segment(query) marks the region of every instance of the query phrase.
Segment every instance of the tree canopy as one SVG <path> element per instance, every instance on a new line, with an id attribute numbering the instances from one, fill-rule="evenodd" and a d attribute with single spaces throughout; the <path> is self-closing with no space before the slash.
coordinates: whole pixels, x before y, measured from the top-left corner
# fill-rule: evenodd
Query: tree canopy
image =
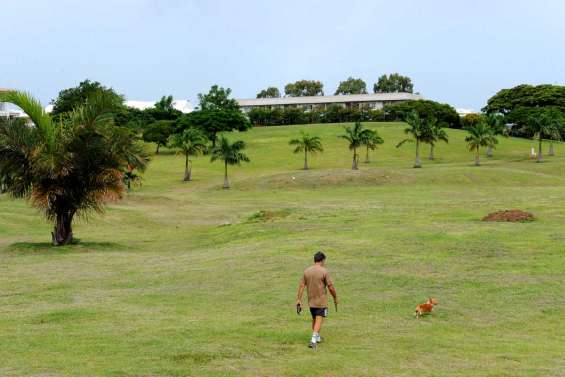
<path id="1" fill-rule="evenodd" d="M 285 94 L 292 97 L 311 96 L 324 96 L 323 88 L 323 84 L 319 81 L 311 80 L 300 80 L 293 83 L 290 83 L 285 86 Z"/>
<path id="2" fill-rule="evenodd" d="M 200 110 L 206 111 L 221 110 L 235 111 L 239 111 L 239 105 L 235 99 L 229 98 L 231 94 L 231 88 L 224 88 L 217 85 L 213 85 L 208 93 L 203 94 L 203 93 L 198 94 L 200 105 Z"/>
<path id="3" fill-rule="evenodd" d="M 275 87 L 267 87 L 269 88 L 263 90 L 258 93 L 257 92 L 256 98 L 277 98 L 281 97 L 281 95 L 279 89 Z"/>
<path id="4" fill-rule="evenodd" d="M 51 113 L 51 117 L 56 117 L 62 114 L 67 113 L 84 104 L 88 98 L 98 94 L 101 94 L 107 97 L 112 97 L 115 104 L 119 104 L 123 103 L 124 98 L 115 92 L 112 88 L 108 88 L 95 81 L 93 82 L 87 79 L 79 83 L 77 87 L 70 88 L 60 91 L 56 99 L 52 100 L 53 109 Z"/>
<path id="5" fill-rule="evenodd" d="M 173 126 L 175 121 L 167 120 L 160 120 L 146 126 L 143 132 L 143 140 L 147 142 L 151 142 L 156 144 L 156 154 L 159 154 L 160 147 L 166 145 L 170 136 L 174 130 Z"/>
<path id="6" fill-rule="evenodd" d="M 403 76 L 397 73 L 393 73 L 388 75 L 384 74 L 379 77 L 378 81 L 374 85 L 373 89 L 374 93 L 400 92 L 413 93 L 413 85 L 411 80 L 408 76 Z"/>
<path id="7" fill-rule="evenodd" d="M 351 94 L 367 94 L 366 83 L 362 79 L 358 78 L 349 77 L 349 78 L 339 83 L 338 87 L 335 92 L 335 95 L 344 94 L 342 95 Z"/>

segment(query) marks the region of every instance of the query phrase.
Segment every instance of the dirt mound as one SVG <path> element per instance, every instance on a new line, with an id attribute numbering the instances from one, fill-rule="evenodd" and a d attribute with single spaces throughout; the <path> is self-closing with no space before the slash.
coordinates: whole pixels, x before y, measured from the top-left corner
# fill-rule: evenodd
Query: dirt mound
<path id="1" fill-rule="evenodd" d="M 535 218 L 533 214 L 519 210 L 514 209 L 512 210 L 505 210 L 491 213 L 483 218 L 482 221 L 495 221 L 516 222 L 522 222 L 533 221 Z"/>

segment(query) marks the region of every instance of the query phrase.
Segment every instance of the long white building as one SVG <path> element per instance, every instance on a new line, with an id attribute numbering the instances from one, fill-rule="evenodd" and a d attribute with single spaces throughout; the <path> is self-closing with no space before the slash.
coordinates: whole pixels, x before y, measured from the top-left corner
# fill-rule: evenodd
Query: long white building
<path id="1" fill-rule="evenodd" d="M 347 108 L 354 107 L 367 107 L 373 109 L 381 109 L 387 104 L 395 103 L 412 100 L 424 99 L 420 94 L 404 93 L 376 93 L 374 94 L 361 94 L 321 96 L 287 97 L 273 98 L 239 99 L 237 101 L 243 112 L 248 112 L 254 108 L 264 108 L 269 109 L 282 108 L 301 108 L 307 111 L 318 109 L 325 109 L 331 105 L 339 105 Z"/>

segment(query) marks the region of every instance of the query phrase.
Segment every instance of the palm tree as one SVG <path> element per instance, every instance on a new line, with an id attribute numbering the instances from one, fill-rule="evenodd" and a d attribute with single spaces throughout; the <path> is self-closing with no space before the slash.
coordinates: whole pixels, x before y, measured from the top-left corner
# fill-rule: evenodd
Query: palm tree
<path id="1" fill-rule="evenodd" d="M 421 168 L 420 149 L 420 144 L 428 142 L 431 140 L 431 135 L 428 123 L 422 120 L 419 115 L 416 111 L 412 111 L 406 118 L 406 122 L 408 123 L 409 127 L 405 128 L 404 133 L 410 136 L 397 144 L 397 148 L 401 147 L 404 143 L 411 142 L 416 142 L 416 152 L 415 159 L 414 168 Z"/>
<path id="2" fill-rule="evenodd" d="M 495 136 L 500 136 L 507 137 L 509 136 L 508 129 L 505 125 L 503 120 L 503 116 L 496 114 L 488 114 L 485 116 L 485 120 L 488 126 L 492 128 Z M 493 146 L 487 146 L 487 157 L 493 157 Z"/>
<path id="3" fill-rule="evenodd" d="M 184 154 L 185 158 L 185 171 L 183 181 L 187 182 L 191 180 L 192 162 L 189 156 L 197 156 L 206 152 L 207 144 L 207 139 L 201 130 L 194 128 L 187 128 L 181 133 L 170 135 L 169 142 L 170 147 L 178 149 L 180 153 Z"/>
<path id="4" fill-rule="evenodd" d="M 366 154 L 365 163 L 370 163 L 369 150 L 375 150 L 379 145 L 384 143 L 384 141 L 378 134 L 377 130 L 365 130 L 369 132 L 367 132 L 362 134 L 361 139 L 362 145 L 366 146 Z"/>
<path id="5" fill-rule="evenodd" d="M 304 170 L 309 170 L 308 161 L 308 153 L 314 154 L 318 152 L 323 152 L 323 147 L 321 142 L 321 138 L 317 136 L 312 136 L 302 130 L 300 133 L 300 137 L 290 140 L 289 145 L 295 145 L 294 153 L 299 153 L 304 152 Z"/>
<path id="6" fill-rule="evenodd" d="M 241 162 L 248 162 L 251 160 L 242 151 L 246 146 L 243 141 L 236 141 L 232 143 L 225 137 L 221 135 L 215 147 L 212 148 L 211 155 L 211 162 L 218 160 L 224 161 L 225 169 L 224 182 L 223 189 L 229 189 L 230 187 L 228 176 L 228 165 L 241 165 Z"/>
<path id="7" fill-rule="evenodd" d="M 542 152 L 542 142 L 543 138 L 547 138 L 551 140 L 560 140 L 560 130 L 561 124 L 560 122 L 561 116 L 558 111 L 543 109 L 529 117 L 528 122 L 528 127 L 533 134 L 534 139 L 538 138 L 538 149 L 537 162 L 539 163 L 543 161 Z"/>
<path id="8" fill-rule="evenodd" d="M 358 170 L 358 158 L 357 149 L 363 145 L 363 141 L 371 131 L 363 128 L 362 124 L 356 121 L 353 127 L 345 127 L 345 134 L 338 136 L 349 142 L 349 149 L 353 151 L 352 170 Z"/>
<path id="9" fill-rule="evenodd" d="M 427 125 L 429 129 L 430 135 L 429 141 L 430 147 L 430 151 L 429 160 L 434 160 L 435 158 L 434 152 L 436 143 L 440 141 L 445 141 L 443 142 L 448 143 L 448 136 L 446 132 L 440 123 L 433 117 L 427 120 Z"/>
<path id="10" fill-rule="evenodd" d="M 48 220 L 54 223 L 52 241 L 54 245 L 64 245 L 73 242 L 72 223 L 75 215 L 86 215 L 91 212 L 102 212 L 107 201 L 119 198 L 125 189 L 123 177 L 128 164 L 134 164 L 135 168 L 143 170 L 147 161 L 143 152 L 131 137 L 122 132 L 114 125 L 112 113 L 122 105 L 115 97 L 102 93 L 98 93 L 88 99 L 86 103 L 76 108 L 56 122 L 44 111 L 40 103 L 29 94 L 17 91 L 10 91 L 6 93 L 0 93 L 0 102 L 9 102 L 21 108 L 27 115 L 33 126 L 23 126 L 17 123 L 5 122 L 0 125 L 0 177 L 5 177 L 5 189 L 15 198 L 29 198 L 32 205 L 41 210 Z"/>
<path id="11" fill-rule="evenodd" d="M 498 142 L 494 133 L 494 130 L 485 123 L 485 121 L 481 121 L 468 128 L 469 135 L 465 139 L 466 142 L 470 151 L 475 151 L 475 165 L 480 167 L 480 147 L 487 147 L 491 146 L 494 147 Z"/>

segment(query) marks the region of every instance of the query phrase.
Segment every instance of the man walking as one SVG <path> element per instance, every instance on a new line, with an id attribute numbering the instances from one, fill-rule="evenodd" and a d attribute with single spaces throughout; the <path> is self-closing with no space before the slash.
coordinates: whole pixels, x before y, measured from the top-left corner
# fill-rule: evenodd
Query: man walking
<path id="1" fill-rule="evenodd" d="M 313 332 L 309 347 L 315 349 L 321 341 L 320 332 L 323 320 L 327 316 L 328 308 L 328 302 L 326 292 L 326 288 L 329 290 L 333 298 L 336 310 L 338 302 L 337 298 L 337 294 L 330 277 L 329 273 L 325 267 L 325 263 L 326 257 L 323 252 L 318 251 L 314 256 L 314 265 L 306 269 L 300 281 L 298 289 L 296 306 L 298 311 L 300 311 L 303 292 L 305 287 L 307 287 L 308 301 L 312 318 L 312 328 Z"/>

